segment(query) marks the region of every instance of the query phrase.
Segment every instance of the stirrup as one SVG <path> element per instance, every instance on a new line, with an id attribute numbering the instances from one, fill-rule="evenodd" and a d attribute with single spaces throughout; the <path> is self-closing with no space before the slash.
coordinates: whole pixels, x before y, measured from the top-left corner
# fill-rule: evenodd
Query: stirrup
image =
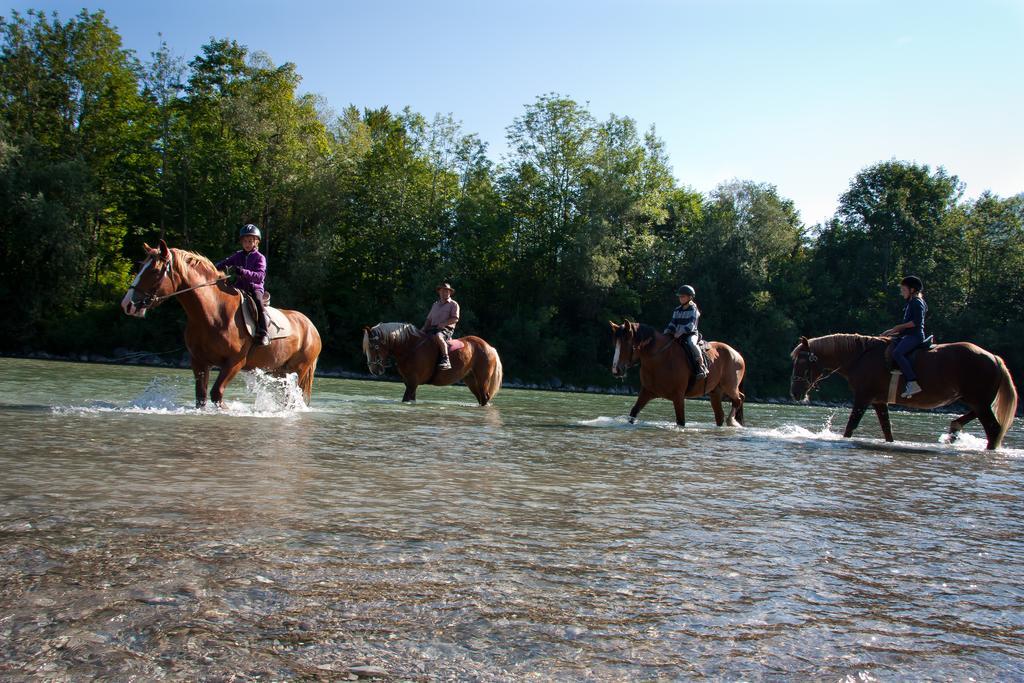
<path id="1" fill-rule="evenodd" d="M 451 365 L 450 360 L 446 358 L 439 362 L 437 367 L 444 370 L 451 369 Z"/>

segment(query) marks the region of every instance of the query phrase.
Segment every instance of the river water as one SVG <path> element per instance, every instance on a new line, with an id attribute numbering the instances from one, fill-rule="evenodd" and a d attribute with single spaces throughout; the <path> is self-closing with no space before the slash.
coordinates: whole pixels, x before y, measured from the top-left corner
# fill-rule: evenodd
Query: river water
<path id="1" fill-rule="evenodd" d="M 393 678 L 422 680 L 677 679 L 1024 679 L 1024 434 L 1018 420 L 1002 452 L 986 453 L 978 426 L 956 446 L 939 442 L 948 415 L 894 413 L 895 445 L 882 443 L 873 414 L 865 417 L 859 440 L 839 438 L 846 410 L 750 404 L 747 429 L 715 428 L 708 403 L 689 401 L 687 429 L 674 427 L 668 402 L 653 402 L 635 427 L 625 420 L 633 398 L 504 390 L 491 408 L 479 408 L 465 387 L 422 388 L 416 405 L 402 405 L 400 384 L 319 379 L 311 410 L 296 407 L 294 389 L 254 375 L 228 388 L 229 410 L 193 411 L 191 377 L 181 371 L 4 359 L 0 369 L 0 677 L 219 679 L 343 678 L 354 666 L 380 667 Z"/>

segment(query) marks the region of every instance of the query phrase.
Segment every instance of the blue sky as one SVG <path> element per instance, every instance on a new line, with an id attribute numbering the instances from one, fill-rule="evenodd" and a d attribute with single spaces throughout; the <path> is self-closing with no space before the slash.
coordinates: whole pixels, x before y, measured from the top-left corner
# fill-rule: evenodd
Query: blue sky
<path id="1" fill-rule="evenodd" d="M 68 16 L 82 8 L 104 9 L 129 46 L 145 58 L 157 47 L 159 31 L 178 54 L 190 59 L 210 37 L 229 37 L 268 54 L 277 62 L 296 62 L 306 90 L 320 93 L 337 111 L 346 105 L 410 107 L 427 115 L 450 112 L 490 144 L 492 158 L 501 159 L 506 126 L 538 95 L 554 91 L 588 103 L 599 119 L 611 113 L 632 116 L 644 128 L 654 124 L 667 147 L 678 181 L 704 192 L 730 177 L 772 182 L 793 201 L 809 225 L 830 216 L 853 174 L 873 162 L 893 158 L 943 166 L 965 180 L 969 197 L 988 189 L 1007 196 L 1024 189 L 1024 0 L 845 1 L 685 0 L 479 2 L 205 1 L 108 0 L 99 4 L 55 1 L 7 4 L 11 9 L 42 8 Z"/>

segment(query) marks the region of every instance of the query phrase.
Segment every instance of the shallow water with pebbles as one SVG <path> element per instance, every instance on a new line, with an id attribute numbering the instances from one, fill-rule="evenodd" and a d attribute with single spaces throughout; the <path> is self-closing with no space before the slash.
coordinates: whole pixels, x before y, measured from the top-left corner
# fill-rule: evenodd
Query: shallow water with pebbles
<path id="1" fill-rule="evenodd" d="M 0 677 L 228 679 L 343 678 L 351 672 L 415 679 L 772 679 L 1024 679 L 1024 432 L 1018 422 L 1000 453 L 986 453 L 977 427 L 957 445 L 940 443 L 948 415 L 895 413 L 896 445 L 879 441 L 877 424 L 865 417 L 860 439 L 844 440 L 833 432 L 847 413 L 809 407 L 749 405 L 747 429 L 716 429 L 706 402 L 688 403 L 689 428 L 674 427 L 668 402 L 652 402 L 639 425 L 627 424 L 631 397 L 503 391 L 493 407 L 477 408 L 466 388 L 422 388 L 417 405 L 401 405 L 399 384 L 319 379 L 312 409 L 298 407 L 294 386 L 257 376 L 231 386 L 228 411 L 193 411 L 189 375 L 172 370 L 0 359 Z"/>

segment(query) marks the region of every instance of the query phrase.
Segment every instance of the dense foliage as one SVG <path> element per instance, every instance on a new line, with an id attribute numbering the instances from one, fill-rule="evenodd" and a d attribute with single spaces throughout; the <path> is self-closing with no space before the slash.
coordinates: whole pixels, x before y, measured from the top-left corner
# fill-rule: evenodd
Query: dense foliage
<path id="1" fill-rule="evenodd" d="M 805 227 L 793 205 L 770 184 L 732 179 L 705 195 L 677 185 L 660 139 L 625 116 L 596 120 L 586 106 L 556 94 L 542 95 L 509 124 L 508 153 L 499 163 L 451 117 L 348 107 L 336 114 L 314 95 L 301 94 L 295 64 L 280 64 L 231 40 L 212 40 L 187 65 L 165 46 L 143 61 L 126 49 L 102 12 L 83 12 L 67 21 L 40 13 L 14 14 L 0 23 L 0 299 L 8 325 L 0 343 L 6 350 L 103 351 L 118 347 L 161 349 L 179 347 L 183 314 L 172 305 L 143 321 L 125 318 L 117 307 L 143 242 L 158 239 L 219 258 L 234 249 L 237 227 L 248 221 L 261 225 L 275 304 L 307 312 L 322 332 L 327 362 L 358 370 L 361 326 L 384 320 L 422 321 L 440 277 L 454 281 L 463 313 L 460 332 L 480 334 L 500 348 L 509 379 L 610 383 L 608 320 L 629 317 L 662 325 L 675 304 L 673 290 L 684 281 L 697 287 L 705 335 L 734 344 L 749 360 L 748 394 L 764 396 L 786 392 L 790 350 L 799 335 L 846 331 L 878 332 L 894 323 L 901 309 L 894 284 L 908 271 L 924 277 L 931 309 L 930 330 L 943 340 L 970 339 L 1004 356 L 1018 374 L 1024 369 L 1024 353 L 1015 341 L 1024 336 L 1024 195 L 963 200 L 963 184 L 945 169 L 892 160 L 858 171 L 829 223 Z"/>

